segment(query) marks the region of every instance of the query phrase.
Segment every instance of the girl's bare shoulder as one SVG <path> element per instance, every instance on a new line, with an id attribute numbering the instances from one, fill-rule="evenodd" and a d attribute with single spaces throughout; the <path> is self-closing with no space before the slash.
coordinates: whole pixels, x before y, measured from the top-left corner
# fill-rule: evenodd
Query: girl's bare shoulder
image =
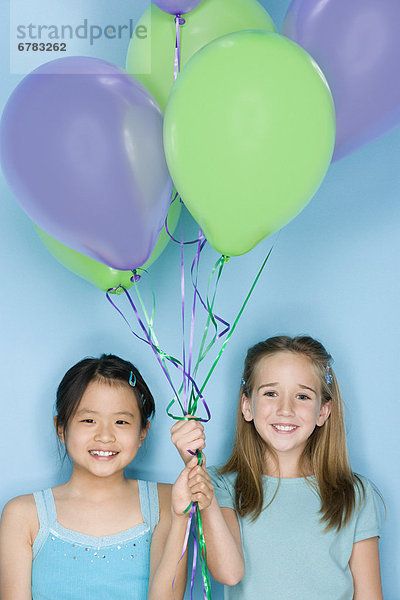
<path id="1" fill-rule="evenodd" d="M 25 518 L 29 515 L 36 515 L 36 506 L 33 494 L 28 494 L 24 495 L 18 496 L 8 501 L 3 510 L 3 517 L 8 518 L 17 519 L 20 517 L 25 517 Z"/>
<path id="2" fill-rule="evenodd" d="M 36 505 L 33 494 L 26 494 L 11 499 L 5 506 L 2 513 L 1 522 L 2 531 L 10 529 L 22 535 L 29 537 L 30 541 L 32 544 L 39 530 L 39 523 L 36 509 Z"/>

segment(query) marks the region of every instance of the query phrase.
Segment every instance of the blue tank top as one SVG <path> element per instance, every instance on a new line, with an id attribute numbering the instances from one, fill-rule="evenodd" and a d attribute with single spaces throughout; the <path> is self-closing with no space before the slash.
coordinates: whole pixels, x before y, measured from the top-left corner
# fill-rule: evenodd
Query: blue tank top
<path id="1" fill-rule="evenodd" d="M 51 489 L 34 493 L 40 526 L 38 534 L 33 545 L 32 580 L 32 600 L 146 600 L 148 591 L 151 537 L 159 518 L 157 483 L 138 480 L 141 511 L 144 522 L 120 533 L 104 537 L 93 537 L 66 529 L 58 523 L 53 494 Z"/>

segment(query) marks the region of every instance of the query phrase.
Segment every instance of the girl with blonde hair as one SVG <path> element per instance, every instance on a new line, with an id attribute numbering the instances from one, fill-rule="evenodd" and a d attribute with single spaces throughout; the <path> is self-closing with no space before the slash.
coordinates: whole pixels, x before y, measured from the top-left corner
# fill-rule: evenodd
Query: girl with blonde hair
<path id="1" fill-rule="evenodd" d="M 235 440 L 230 458 L 221 468 L 210 468 L 211 480 L 205 469 L 197 468 L 197 490 L 208 496 L 210 504 L 202 512 L 210 571 L 215 579 L 225 584 L 225 599 L 312 600 L 382 600 L 378 543 L 380 523 L 377 495 L 371 482 L 351 470 L 347 450 L 342 400 L 338 383 L 332 367 L 332 358 L 319 341 L 307 336 L 276 336 L 259 343 L 248 350 L 241 383 Z M 195 421 L 178 423 L 172 429 L 172 439 L 186 464 L 192 452 L 205 446 L 204 428 Z"/>

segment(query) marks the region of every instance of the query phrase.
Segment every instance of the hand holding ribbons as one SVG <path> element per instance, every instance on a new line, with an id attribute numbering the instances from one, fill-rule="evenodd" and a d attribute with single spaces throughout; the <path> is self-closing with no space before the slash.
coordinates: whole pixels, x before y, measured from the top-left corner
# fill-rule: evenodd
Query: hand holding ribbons
<path id="1" fill-rule="evenodd" d="M 187 415 L 187 420 L 182 420 L 175 423 L 171 429 L 171 440 L 176 447 L 185 465 L 189 464 L 193 458 L 193 456 L 198 450 L 202 451 L 205 447 L 205 440 L 204 427 L 200 421 L 194 419 L 189 415 Z"/>
<path id="2" fill-rule="evenodd" d="M 213 486 L 204 464 L 199 466 L 197 463 L 197 458 L 192 456 L 188 463 L 180 474 L 173 487 L 172 494 L 172 508 L 175 514 L 179 516 L 184 514 L 188 514 L 187 507 L 192 503 L 197 503 L 200 510 L 204 510 L 210 506 L 214 495 Z"/>

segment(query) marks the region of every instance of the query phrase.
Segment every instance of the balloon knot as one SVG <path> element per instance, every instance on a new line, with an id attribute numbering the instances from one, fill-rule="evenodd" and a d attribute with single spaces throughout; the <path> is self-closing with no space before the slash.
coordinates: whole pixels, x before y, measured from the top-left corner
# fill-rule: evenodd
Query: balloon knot
<path id="1" fill-rule="evenodd" d="M 183 18 L 182 18 L 180 14 L 176 14 L 175 19 L 175 23 L 178 23 L 180 25 L 184 25 L 186 22 L 187 21 Z"/>
<path id="2" fill-rule="evenodd" d="M 229 262 L 231 257 L 230 256 L 222 255 L 222 257 L 224 261 L 224 263 L 228 263 Z"/>
<path id="3" fill-rule="evenodd" d="M 134 269 L 132 272 L 133 274 L 129 281 L 136 283 L 141 279 L 141 275 L 139 275 Z"/>
<path id="4" fill-rule="evenodd" d="M 123 291 L 123 289 L 121 285 L 117 285 L 119 286 L 107 289 L 107 293 L 115 294 L 120 295 Z"/>

